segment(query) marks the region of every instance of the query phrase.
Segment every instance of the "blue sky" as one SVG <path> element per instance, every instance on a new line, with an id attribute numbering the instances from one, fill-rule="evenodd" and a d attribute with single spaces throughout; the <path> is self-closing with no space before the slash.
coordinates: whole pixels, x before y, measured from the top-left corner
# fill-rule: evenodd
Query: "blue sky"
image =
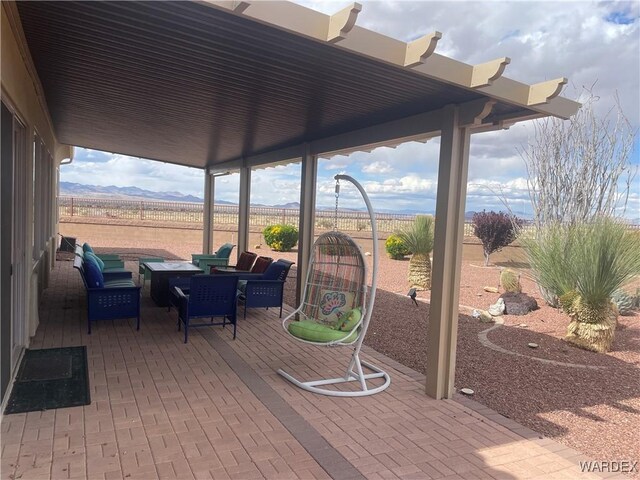
<path id="1" fill-rule="evenodd" d="M 571 82 L 562 94 L 575 99 L 583 86 L 595 85 L 595 92 L 602 97 L 597 108 L 603 113 L 612 106 L 614 92 L 618 93 L 626 115 L 636 130 L 640 125 L 640 2 L 380 2 L 365 2 L 357 24 L 405 41 L 437 29 L 443 33 L 437 52 L 468 63 L 479 63 L 507 55 L 513 60 L 504 74 L 528 84 L 564 76 Z M 412 142 L 395 148 L 379 148 L 370 153 L 362 152 L 320 160 L 318 178 L 318 204 L 330 206 L 334 201 L 332 176 L 343 171 L 357 178 L 366 188 L 376 209 L 400 211 L 434 211 L 439 141 L 435 138 L 424 144 Z M 501 191 L 515 212 L 531 212 L 526 185 L 526 169 L 517 149 L 526 144 L 533 131 L 530 121 L 503 131 L 474 135 L 471 142 L 467 210 L 504 209 L 495 191 Z M 77 148 L 73 164 L 61 167 L 61 181 L 137 187 L 158 191 L 173 191 L 203 196 L 203 171 Z M 254 171 L 252 181 L 252 203 L 275 204 L 299 201 L 300 165 L 288 165 Z M 238 175 L 231 175 L 216 180 L 216 199 L 238 201 Z M 640 177 L 635 178 L 626 217 L 640 218 Z M 330 14 L 345 6 L 345 2 L 299 2 Z M 344 190 L 341 204 L 348 207 L 360 207 L 355 191 Z M 637 138 L 631 162 L 640 165 L 640 144 Z"/>

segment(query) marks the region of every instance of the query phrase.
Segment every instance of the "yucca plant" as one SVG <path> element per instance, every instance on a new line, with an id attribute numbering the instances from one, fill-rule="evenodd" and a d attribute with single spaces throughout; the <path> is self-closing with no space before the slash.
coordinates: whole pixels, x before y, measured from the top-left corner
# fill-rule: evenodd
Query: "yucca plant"
<path id="1" fill-rule="evenodd" d="M 609 351 L 613 342 L 618 313 L 611 299 L 612 294 L 640 273 L 640 235 L 628 229 L 624 224 L 609 218 L 599 218 L 587 223 L 582 223 L 570 226 L 554 225 L 544 227 L 533 236 L 522 239 L 533 274 L 540 285 L 557 296 L 564 311 L 571 317 L 566 340 L 582 348 L 599 352 Z"/>
<path id="2" fill-rule="evenodd" d="M 431 262 L 430 255 L 433 249 L 434 239 L 434 220 L 432 216 L 424 215 L 418 215 L 409 229 L 398 232 L 398 236 L 403 242 L 409 251 L 413 253 L 409 263 L 409 270 L 408 279 L 411 287 L 423 290 L 431 288 Z"/>

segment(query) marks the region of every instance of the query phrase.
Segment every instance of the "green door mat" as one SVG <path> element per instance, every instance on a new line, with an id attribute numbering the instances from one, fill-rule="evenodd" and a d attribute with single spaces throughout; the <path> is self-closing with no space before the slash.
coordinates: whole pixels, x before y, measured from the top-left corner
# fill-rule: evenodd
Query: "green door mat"
<path id="1" fill-rule="evenodd" d="M 90 404 L 90 396 L 88 374 L 86 346 L 32 350 L 26 350 L 19 368 L 9 401 L 5 410 L 5 414 L 28 412 L 70 407 Z"/>

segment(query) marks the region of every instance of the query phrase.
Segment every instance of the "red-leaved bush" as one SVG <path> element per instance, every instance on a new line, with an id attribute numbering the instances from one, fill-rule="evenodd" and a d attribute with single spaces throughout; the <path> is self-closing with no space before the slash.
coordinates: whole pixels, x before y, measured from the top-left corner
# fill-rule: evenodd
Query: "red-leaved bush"
<path id="1" fill-rule="evenodd" d="M 485 261 L 485 266 L 489 265 L 489 258 L 490 254 L 501 249 L 514 241 L 517 236 L 519 228 L 521 225 L 521 220 L 514 216 L 511 216 L 501 212 L 488 212 L 484 211 L 475 213 L 472 218 L 472 222 L 474 229 L 474 233 L 482 242 Z"/>

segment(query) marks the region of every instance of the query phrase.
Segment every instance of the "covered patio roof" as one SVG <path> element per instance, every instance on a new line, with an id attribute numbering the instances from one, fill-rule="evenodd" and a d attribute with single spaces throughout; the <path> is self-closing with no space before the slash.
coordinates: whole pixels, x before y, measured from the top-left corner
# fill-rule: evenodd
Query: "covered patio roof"
<path id="1" fill-rule="evenodd" d="M 17 9 L 59 142 L 201 168 L 255 158 L 253 165 L 302 156 L 298 146 L 320 142 L 312 154 L 393 141 L 390 135 L 367 136 L 335 146 L 320 141 L 440 109 L 447 105 L 492 99 L 496 101 L 481 123 L 487 128 L 499 128 L 509 122 L 550 114 L 566 118 L 576 111 L 578 104 L 557 96 L 566 80 L 560 79 L 531 86 L 501 77 L 510 60 L 502 57 L 474 67 L 434 53 L 441 34 L 436 31 L 407 44 L 354 25 L 361 7 L 356 3 L 331 16 L 288 2 L 18 2 Z M 391 129 L 395 138 L 410 139 L 436 134 L 439 129 L 416 117 L 411 128 Z"/>
<path id="2" fill-rule="evenodd" d="M 301 293 L 314 237 L 315 198 L 318 157 L 440 136 L 430 319 L 428 339 L 432 354 L 428 360 L 426 392 L 437 399 L 453 396 L 461 254 L 470 140 L 472 133 L 505 128 L 518 121 L 547 116 L 567 118 L 576 112 L 580 104 L 558 96 L 567 79 L 563 78 L 530 84 L 521 83 L 503 76 L 511 60 L 505 56 L 472 66 L 436 53 L 441 33 L 435 31 L 406 43 L 355 25 L 362 5 L 355 3 L 329 16 L 290 2 L 202 1 L 178 2 L 78 2 L 3 2 L 11 32 L 2 65 L 19 66 L 22 76 L 3 75 L 3 96 L 25 97 L 25 77 L 35 86 L 27 105 L 49 117 L 58 142 L 206 169 L 203 252 L 210 253 L 213 242 L 212 213 L 216 174 L 240 170 L 237 252 L 248 250 L 251 173 L 254 167 L 295 160 L 302 162 L 298 253 L 298 298 Z"/>

